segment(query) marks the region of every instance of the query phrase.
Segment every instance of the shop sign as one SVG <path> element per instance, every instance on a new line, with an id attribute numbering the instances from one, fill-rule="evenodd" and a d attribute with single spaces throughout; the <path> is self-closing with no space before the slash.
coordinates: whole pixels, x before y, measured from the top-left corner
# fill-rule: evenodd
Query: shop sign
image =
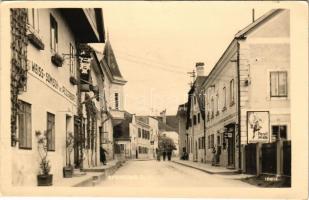
<path id="1" fill-rule="evenodd" d="M 269 121 L 269 112 L 267 111 L 248 111 L 247 114 L 247 133 L 248 143 L 252 143 L 263 142 L 265 143 L 270 141 Z"/>
<path id="2" fill-rule="evenodd" d="M 37 78 L 50 87 L 55 91 L 63 96 L 67 97 L 66 98 L 74 103 L 76 103 L 76 95 L 70 91 L 62 84 L 55 78 L 49 73 L 45 71 L 45 69 L 41 66 L 37 65 L 35 62 L 28 60 L 27 63 L 28 71 L 29 73 Z"/>

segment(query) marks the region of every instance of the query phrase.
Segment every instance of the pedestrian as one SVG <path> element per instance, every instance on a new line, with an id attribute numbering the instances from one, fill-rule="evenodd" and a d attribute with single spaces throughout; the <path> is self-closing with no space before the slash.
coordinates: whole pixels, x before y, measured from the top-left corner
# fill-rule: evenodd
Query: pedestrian
<path id="1" fill-rule="evenodd" d="M 213 155 L 212 160 L 212 165 L 215 165 L 216 163 L 216 150 L 215 146 L 213 146 L 212 151 Z"/>
<path id="2" fill-rule="evenodd" d="M 160 155 L 161 157 L 160 152 L 160 151 L 157 147 L 156 149 L 156 153 L 157 161 L 160 161 Z"/>
<path id="3" fill-rule="evenodd" d="M 167 153 L 168 161 L 171 161 L 172 151 L 173 150 L 168 150 Z"/>
<path id="4" fill-rule="evenodd" d="M 102 162 L 104 166 L 105 164 L 106 166 L 106 157 L 105 153 L 109 154 L 108 153 L 103 147 L 103 144 L 101 144 L 100 149 L 100 162 Z"/>
<path id="5" fill-rule="evenodd" d="M 163 161 L 165 161 L 166 157 L 166 151 L 164 149 L 163 154 Z"/>

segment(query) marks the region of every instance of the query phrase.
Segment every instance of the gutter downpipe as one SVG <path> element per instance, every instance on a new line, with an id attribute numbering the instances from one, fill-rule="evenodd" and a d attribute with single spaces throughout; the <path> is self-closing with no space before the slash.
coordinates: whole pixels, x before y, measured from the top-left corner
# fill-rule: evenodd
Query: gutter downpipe
<path id="1" fill-rule="evenodd" d="M 239 170 L 240 174 L 242 172 L 241 157 L 241 114 L 240 97 L 240 48 L 239 39 L 245 39 L 243 38 L 236 38 L 237 44 L 237 70 L 238 92 L 238 141 L 239 139 L 238 144 L 239 161 L 238 159 L 239 165 Z"/>

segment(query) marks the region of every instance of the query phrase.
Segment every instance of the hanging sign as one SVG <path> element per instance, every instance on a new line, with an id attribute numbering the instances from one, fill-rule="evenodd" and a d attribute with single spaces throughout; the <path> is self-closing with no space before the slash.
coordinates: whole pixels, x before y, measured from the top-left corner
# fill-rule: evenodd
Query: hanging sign
<path id="1" fill-rule="evenodd" d="M 270 138 L 269 125 L 269 112 L 265 111 L 248 111 L 247 114 L 247 126 L 248 132 L 247 130 L 248 143 L 267 142 L 269 142 Z"/>

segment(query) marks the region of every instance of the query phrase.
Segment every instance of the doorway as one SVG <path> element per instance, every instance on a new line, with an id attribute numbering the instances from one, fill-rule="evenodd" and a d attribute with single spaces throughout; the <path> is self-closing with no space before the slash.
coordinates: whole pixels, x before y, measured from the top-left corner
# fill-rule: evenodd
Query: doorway
<path id="1" fill-rule="evenodd" d="M 74 141 L 76 141 L 75 143 L 74 148 L 74 168 L 79 168 L 80 166 L 80 151 L 79 151 L 81 147 L 79 146 L 83 145 L 79 142 L 76 142 L 78 141 L 82 141 L 80 140 L 81 135 L 80 134 L 82 130 L 80 128 L 80 121 L 77 116 L 74 116 Z"/>
<path id="2" fill-rule="evenodd" d="M 228 148 L 227 146 L 228 158 L 228 167 L 234 168 L 235 166 L 235 161 L 234 163 L 235 157 L 235 126 L 234 124 L 228 124 L 230 125 L 226 126 L 227 130 L 227 142 Z"/>

